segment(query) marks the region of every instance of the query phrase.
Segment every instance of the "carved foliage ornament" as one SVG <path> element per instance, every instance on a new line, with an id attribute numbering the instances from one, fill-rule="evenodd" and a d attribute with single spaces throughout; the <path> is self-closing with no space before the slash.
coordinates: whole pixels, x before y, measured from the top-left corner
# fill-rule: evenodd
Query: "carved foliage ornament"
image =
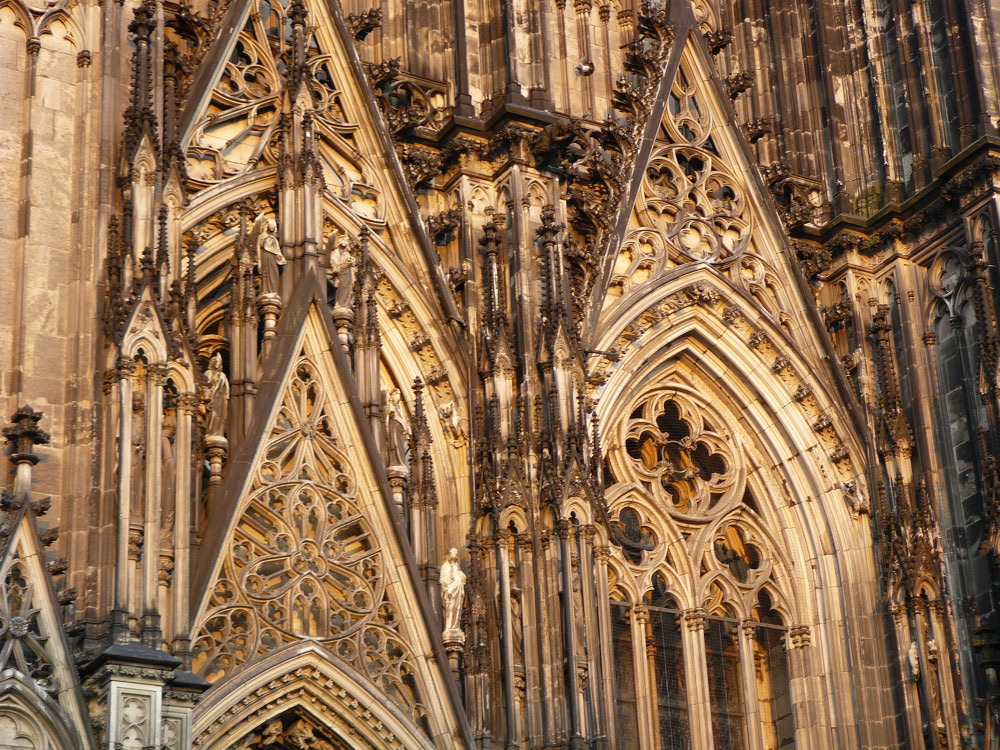
<path id="1" fill-rule="evenodd" d="M 194 667 L 205 679 L 216 680 L 257 656 L 298 640 L 315 640 L 355 668 L 420 723 L 425 713 L 417 695 L 411 650 L 399 631 L 400 615 L 388 596 L 383 571 L 385 553 L 357 501 L 357 484 L 347 458 L 340 451 L 331 414 L 330 398 L 312 362 L 303 355 L 295 367 L 253 479 L 252 488 L 193 646 Z"/>

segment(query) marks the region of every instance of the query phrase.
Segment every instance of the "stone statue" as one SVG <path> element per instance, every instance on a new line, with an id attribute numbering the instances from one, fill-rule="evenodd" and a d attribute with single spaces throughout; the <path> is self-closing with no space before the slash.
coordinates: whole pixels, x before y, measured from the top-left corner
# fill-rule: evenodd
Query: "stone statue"
<path id="1" fill-rule="evenodd" d="M 174 454 L 174 440 L 177 436 L 177 412 L 171 408 L 163 413 L 163 422 L 160 429 L 160 527 L 167 539 L 172 532 L 174 524 L 174 508 L 175 478 L 177 471 L 177 458 Z"/>
<path id="2" fill-rule="evenodd" d="M 858 487 L 855 481 L 841 483 L 840 487 L 846 501 L 854 517 L 856 517 L 860 514 L 867 514 L 871 510 L 867 499 L 864 494 Z"/>
<path id="3" fill-rule="evenodd" d="M 277 235 L 277 227 L 274 219 L 266 219 L 263 213 L 259 213 L 255 220 L 251 236 L 251 240 L 256 252 L 256 258 L 261 280 L 261 294 L 269 294 L 278 295 L 280 274 L 280 267 L 286 263 Z"/>
<path id="4" fill-rule="evenodd" d="M 146 433 L 146 419 L 145 398 L 141 389 L 136 389 L 132 395 L 131 434 L 132 459 L 131 468 L 131 514 L 135 517 L 142 518 L 144 514 L 144 504 L 143 500 L 145 483 Z"/>
<path id="5" fill-rule="evenodd" d="M 916 641 L 911 641 L 907 654 L 907 658 L 912 679 L 915 683 L 920 677 L 920 663 L 919 650 Z"/>
<path id="6" fill-rule="evenodd" d="M 354 272 L 355 260 L 351 252 L 351 244 L 349 236 L 345 233 L 335 233 L 328 239 L 326 248 L 329 254 L 330 276 L 336 289 L 334 307 L 347 308 L 351 306 L 354 281 Z"/>
<path id="7" fill-rule="evenodd" d="M 457 548 L 451 548 L 441 567 L 439 576 L 442 598 L 442 609 L 445 637 L 452 635 L 461 635 L 464 640 L 464 634 L 461 628 L 461 616 L 465 590 L 466 575 L 460 567 Z"/>
<path id="8" fill-rule="evenodd" d="M 450 435 L 455 441 L 462 437 L 461 418 L 453 401 L 449 401 L 441 404 L 438 409 L 438 413 L 443 424 Z"/>
<path id="9" fill-rule="evenodd" d="M 205 374 L 207 397 L 209 404 L 209 411 L 206 422 L 206 436 L 224 437 L 226 420 L 228 412 L 228 402 L 230 394 L 230 387 L 228 379 L 222 367 L 222 359 L 219 352 L 215 352 L 212 356 Z"/>
<path id="10" fill-rule="evenodd" d="M 585 642 L 585 629 L 586 615 L 584 605 L 582 586 L 582 574 L 578 558 L 573 565 L 572 582 L 572 595 L 573 609 L 572 616 L 575 624 L 576 654 L 578 658 L 582 658 L 586 655 Z"/>
<path id="11" fill-rule="evenodd" d="M 409 438 L 409 432 L 400 390 L 396 388 L 389 392 L 386 401 L 385 427 L 386 435 L 386 467 L 406 467 Z"/>
<path id="12" fill-rule="evenodd" d="M 169 539 L 170 532 L 173 526 L 175 509 L 175 485 L 176 469 L 175 442 L 177 425 L 176 420 L 176 413 L 175 409 L 169 409 L 163 414 L 161 429 L 161 532 L 165 539 Z"/>
<path id="13" fill-rule="evenodd" d="M 521 587 L 516 566 L 512 565 L 509 568 L 510 594 L 510 617 L 513 655 L 516 662 L 521 663 L 523 658 L 523 591 Z"/>

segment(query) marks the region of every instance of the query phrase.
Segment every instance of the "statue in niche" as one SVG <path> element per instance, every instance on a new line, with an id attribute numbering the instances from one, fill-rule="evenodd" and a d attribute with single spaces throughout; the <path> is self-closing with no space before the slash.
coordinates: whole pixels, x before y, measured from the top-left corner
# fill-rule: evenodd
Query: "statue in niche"
<path id="1" fill-rule="evenodd" d="M 389 393 L 386 399 L 385 428 L 386 444 L 386 464 L 387 468 L 407 466 L 407 455 L 409 440 L 409 433 L 406 416 L 402 402 L 401 390 L 394 388 Z"/>
<path id="2" fill-rule="evenodd" d="M 927 684 L 930 702 L 932 707 L 932 711 L 936 718 L 940 721 L 941 704 L 940 701 L 940 689 L 938 673 L 938 664 L 939 658 L 938 651 L 938 647 L 935 639 L 926 640 L 927 662 L 926 668 L 927 672 Z M 925 626 L 925 631 L 929 629 Z"/>
<path id="3" fill-rule="evenodd" d="M 510 616 L 513 654 L 515 662 L 520 663 L 523 657 L 523 590 L 520 584 L 518 570 L 515 565 L 510 565 L 508 571 L 510 586 Z"/>
<path id="4" fill-rule="evenodd" d="M 145 398 L 141 389 L 135 389 L 132 395 L 131 434 L 132 459 L 131 464 L 131 490 L 132 496 L 130 513 L 133 517 L 141 519 L 144 515 L 144 505 L 143 500 L 145 480 L 146 438 L 146 417 Z"/>
<path id="5" fill-rule="evenodd" d="M 461 570 L 457 548 L 451 548 L 440 569 L 439 579 L 441 588 L 444 631 L 445 636 L 460 634 L 464 640 L 464 634 L 461 628 L 461 615 L 465 592 L 466 574 Z"/>
<path id="6" fill-rule="evenodd" d="M 209 405 L 209 410 L 206 422 L 206 436 L 224 437 L 225 428 L 228 411 L 228 402 L 230 394 L 230 387 L 228 379 L 223 369 L 221 354 L 217 351 L 211 357 L 205 374 L 206 386 L 206 395 Z"/>
<path id="7" fill-rule="evenodd" d="M 329 255 L 329 276 L 336 290 L 334 298 L 334 306 L 340 308 L 351 308 L 354 280 L 354 273 L 355 259 L 351 252 L 351 242 L 348 234 L 333 232 L 327 241 L 326 249 Z"/>
<path id="8" fill-rule="evenodd" d="M 914 682 L 918 681 L 920 677 L 920 661 L 918 645 L 915 641 L 911 641 L 907 654 L 907 659 L 909 666 L 911 676 Z"/>
<path id="9" fill-rule="evenodd" d="M 164 539 L 168 540 L 174 523 L 175 503 L 176 456 L 174 447 L 176 435 L 176 409 L 169 409 L 164 412 L 161 428 L 161 533 Z"/>
<path id="10" fill-rule="evenodd" d="M 584 658 L 586 654 L 585 641 L 585 612 L 582 585 L 582 574 L 578 555 L 573 555 L 571 576 L 572 580 L 572 596 L 573 610 L 572 615 L 575 626 L 575 650 L 577 658 Z"/>
<path id="11" fill-rule="evenodd" d="M 269 294 L 277 296 L 279 292 L 280 267 L 286 263 L 277 234 L 277 228 L 275 220 L 266 218 L 261 212 L 255 219 L 250 239 L 256 253 L 256 259 L 261 281 L 261 295 Z"/>

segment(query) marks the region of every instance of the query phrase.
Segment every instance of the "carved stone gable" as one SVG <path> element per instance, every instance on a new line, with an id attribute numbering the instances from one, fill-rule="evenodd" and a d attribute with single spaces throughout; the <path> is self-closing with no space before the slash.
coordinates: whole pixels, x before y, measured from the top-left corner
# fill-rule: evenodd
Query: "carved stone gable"
<path id="1" fill-rule="evenodd" d="M 244 484 L 234 521 L 220 551 L 215 574 L 197 618 L 192 648 L 193 671 L 213 683 L 232 684 L 230 678 L 276 652 L 308 642 L 313 644 L 334 669 L 342 670 L 363 681 L 370 692 L 432 737 L 433 730 L 427 703 L 428 648 L 422 641 L 418 618 L 403 618 L 403 611 L 416 612 L 410 580 L 400 574 L 401 556 L 373 471 L 358 460 L 363 445 L 330 354 L 331 341 L 314 307 L 305 323 Z"/>

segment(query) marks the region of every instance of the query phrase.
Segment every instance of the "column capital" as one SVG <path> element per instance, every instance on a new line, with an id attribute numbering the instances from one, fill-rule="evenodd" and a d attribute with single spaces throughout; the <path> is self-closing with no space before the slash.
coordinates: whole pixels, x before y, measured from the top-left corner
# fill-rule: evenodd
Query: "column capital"
<path id="1" fill-rule="evenodd" d="M 702 607 L 698 607 L 685 610 L 683 614 L 685 622 L 689 630 L 696 631 L 705 629 L 706 622 L 705 621 L 708 614 L 706 610 Z"/>
<path id="2" fill-rule="evenodd" d="M 805 625 L 794 626 L 788 630 L 788 640 L 793 648 L 803 648 L 811 645 L 811 630 L 809 626 Z"/>

